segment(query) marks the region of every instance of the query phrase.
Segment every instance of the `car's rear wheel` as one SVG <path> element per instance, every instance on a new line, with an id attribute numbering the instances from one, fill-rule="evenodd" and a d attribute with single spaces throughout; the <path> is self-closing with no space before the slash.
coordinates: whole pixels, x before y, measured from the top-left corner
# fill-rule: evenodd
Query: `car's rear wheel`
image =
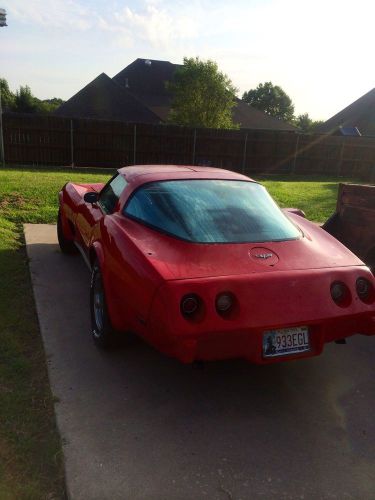
<path id="1" fill-rule="evenodd" d="M 96 261 L 92 269 L 90 292 L 91 331 L 92 336 L 95 343 L 100 349 L 107 349 L 113 345 L 114 333 L 110 323 L 106 302 L 102 276 L 100 268 Z"/>
<path id="2" fill-rule="evenodd" d="M 68 239 L 64 234 L 62 219 L 61 209 L 60 208 L 58 212 L 57 223 L 57 233 L 58 241 L 61 251 L 66 254 L 72 254 L 77 253 L 77 249 L 75 245 L 73 240 Z"/>

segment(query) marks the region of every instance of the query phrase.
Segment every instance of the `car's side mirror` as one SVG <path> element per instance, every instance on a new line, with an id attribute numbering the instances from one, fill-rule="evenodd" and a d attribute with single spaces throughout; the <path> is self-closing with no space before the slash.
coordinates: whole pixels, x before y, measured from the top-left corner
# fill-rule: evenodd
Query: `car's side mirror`
<path id="1" fill-rule="evenodd" d="M 94 204 L 98 201 L 99 197 L 99 194 L 96 192 L 88 192 L 84 194 L 84 201 L 87 203 Z"/>

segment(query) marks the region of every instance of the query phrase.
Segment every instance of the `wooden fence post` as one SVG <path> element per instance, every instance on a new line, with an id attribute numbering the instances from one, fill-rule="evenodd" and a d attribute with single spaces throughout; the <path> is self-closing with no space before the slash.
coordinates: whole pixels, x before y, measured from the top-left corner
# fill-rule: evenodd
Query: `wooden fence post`
<path id="1" fill-rule="evenodd" d="M 2 111 L 1 92 L 1 87 L 0 90 L 0 161 L 3 167 L 5 164 L 5 154 L 4 147 L 3 128 Z"/>
<path id="2" fill-rule="evenodd" d="M 73 119 L 71 119 L 70 122 L 70 141 L 71 159 L 71 167 L 74 168 L 74 146 L 73 127 Z"/>
<path id="3" fill-rule="evenodd" d="M 2 114 L 0 110 L 0 162 L 2 166 L 5 166 L 5 155 L 4 144 L 3 133 Z"/>
<path id="4" fill-rule="evenodd" d="M 136 163 L 136 149 L 137 133 L 136 124 L 134 124 L 134 132 L 133 149 L 133 165 L 137 164 Z"/>
<path id="5" fill-rule="evenodd" d="M 242 173 L 245 173 L 246 157 L 247 150 L 248 132 L 246 132 L 245 137 L 244 145 L 243 156 L 242 169 Z"/>
<path id="6" fill-rule="evenodd" d="M 193 141 L 193 145 L 192 160 L 192 164 L 194 167 L 195 163 L 196 146 L 196 129 L 194 129 Z"/>
<path id="7" fill-rule="evenodd" d="M 298 150 L 299 144 L 300 134 L 297 134 L 297 138 L 295 147 L 294 158 L 293 165 L 291 173 L 294 174 L 295 174 L 296 168 L 296 163 L 298 154 Z"/>
<path id="8" fill-rule="evenodd" d="M 344 155 L 345 139 L 343 136 L 341 139 L 342 141 L 340 151 L 340 157 L 338 167 L 338 171 L 337 173 L 338 177 L 341 177 L 342 173 L 342 168 Z"/>

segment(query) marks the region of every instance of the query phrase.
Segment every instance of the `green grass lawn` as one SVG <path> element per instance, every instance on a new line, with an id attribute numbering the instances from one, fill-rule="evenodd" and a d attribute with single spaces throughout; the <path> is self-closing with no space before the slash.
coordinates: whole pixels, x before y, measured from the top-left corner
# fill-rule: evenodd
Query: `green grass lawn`
<path id="1" fill-rule="evenodd" d="M 36 316 L 23 237 L 22 223 L 55 223 L 57 211 L 57 192 L 69 179 L 76 182 L 105 181 L 111 175 L 111 171 L 89 170 L 13 168 L 0 168 L 0 473 L 0 499 L 64 499 L 63 465 L 60 440 L 56 429 L 53 407 L 53 396 L 49 389 L 45 359 Z M 297 207 L 303 209 L 309 218 L 316 221 L 325 221 L 334 211 L 338 183 L 336 179 L 318 178 L 302 179 L 285 177 L 263 179 L 264 183 L 281 206 Z"/>
<path id="2" fill-rule="evenodd" d="M 300 208 L 305 212 L 308 219 L 317 222 L 323 222 L 329 218 L 335 210 L 338 187 L 338 182 L 353 182 L 353 179 L 335 179 L 319 178 L 313 177 L 309 179 L 292 177 L 286 177 L 277 179 L 259 179 L 267 188 L 271 194 L 281 207 L 289 207 Z"/>
<path id="3" fill-rule="evenodd" d="M 0 500 L 61 499 L 65 497 L 63 467 L 60 438 L 56 430 L 52 395 L 49 387 L 45 360 L 32 293 L 22 226 L 24 222 L 54 222 L 56 217 L 57 192 L 67 180 L 85 181 L 106 179 L 108 174 L 65 171 L 9 169 L 0 169 Z"/>

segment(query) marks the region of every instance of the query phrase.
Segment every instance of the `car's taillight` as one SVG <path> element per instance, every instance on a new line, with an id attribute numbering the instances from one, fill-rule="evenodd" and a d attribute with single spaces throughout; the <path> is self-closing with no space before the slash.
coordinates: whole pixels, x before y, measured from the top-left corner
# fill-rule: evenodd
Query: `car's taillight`
<path id="1" fill-rule="evenodd" d="M 334 301 L 337 305 L 343 306 L 347 305 L 350 300 L 350 294 L 349 290 L 346 285 L 342 282 L 338 281 L 332 283 L 330 291 L 331 291 L 331 296 Z"/>
<path id="2" fill-rule="evenodd" d="M 216 300 L 216 309 L 219 314 L 224 314 L 229 313 L 229 312 L 232 308 L 234 304 L 234 298 L 232 294 L 230 293 L 225 292 L 217 295 Z"/>
<path id="3" fill-rule="evenodd" d="M 356 290 L 359 298 L 364 302 L 368 302 L 372 300 L 374 293 L 373 285 L 372 285 L 370 281 L 365 278 L 361 277 L 356 280 Z"/>
<path id="4" fill-rule="evenodd" d="M 195 294 L 188 294 L 190 295 L 186 295 L 182 298 L 180 306 L 182 314 L 186 317 L 192 317 L 198 313 L 200 306 L 200 302 L 201 304 L 200 298 Z"/>

